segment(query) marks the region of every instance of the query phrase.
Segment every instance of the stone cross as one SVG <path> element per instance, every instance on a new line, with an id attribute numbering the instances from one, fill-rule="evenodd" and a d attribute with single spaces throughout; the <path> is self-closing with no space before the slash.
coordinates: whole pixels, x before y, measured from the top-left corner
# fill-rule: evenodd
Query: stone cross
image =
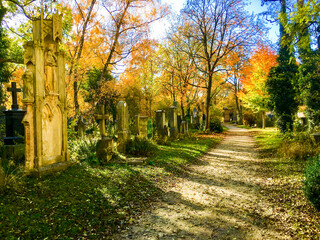
<path id="1" fill-rule="evenodd" d="M 16 89 L 16 84 L 15 82 L 11 82 L 11 87 L 8 87 L 7 90 L 8 91 L 12 93 L 12 104 L 11 106 L 12 110 L 17 110 L 19 107 L 17 103 L 17 92 L 21 92 L 21 89 L 17 88 Z"/>
<path id="2" fill-rule="evenodd" d="M 108 119 L 108 115 L 105 114 L 105 107 L 106 106 L 102 105 L 100 107 L 100 114 L 97 114 L 95 115 L 96 119 L 100 120 L 100 133 L 102 138 L 106 137 L 106 131 L 105 120 Z"/>

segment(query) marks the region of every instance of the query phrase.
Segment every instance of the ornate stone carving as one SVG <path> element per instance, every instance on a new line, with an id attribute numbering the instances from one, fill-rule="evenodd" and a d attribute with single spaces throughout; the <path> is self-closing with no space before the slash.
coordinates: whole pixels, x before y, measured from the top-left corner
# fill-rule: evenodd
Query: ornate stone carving
<path id="1" fill-rule="evenodd" d="M 25 50 L 24 55 L 24 64 L 28 65 L 29 64 L 35 64 L 35 60 L 33 44 L 32 42 L 28 42 L 25 44 L 24 45 Z"/>
<path id="2" fill-rule="evenodd" d="M 31 70 L 27 68 L 25 72 L 22 76 L 24 87 L 25 101 L 33 101 L 33 91 L 34 93 L 33 84 L 34 76 L 32 71 Z"/>
<path id="3" fill-rule="evenodd" d="M 57 61 L 57 57 L 55 54 L 54 49 L 54 45 L 52 44 L 50 44 L 45 54 L 45 88 L 46 92 L 53 92 L 54 90 L 54 84 L 56 81 L 56 73 Z"/>
<path id="4" fill-rule="evenodd" d="M 53 40 L 57 42 L 63 41 L 62 40 L 62 19 L 61 15 L 53 15 Z"/>

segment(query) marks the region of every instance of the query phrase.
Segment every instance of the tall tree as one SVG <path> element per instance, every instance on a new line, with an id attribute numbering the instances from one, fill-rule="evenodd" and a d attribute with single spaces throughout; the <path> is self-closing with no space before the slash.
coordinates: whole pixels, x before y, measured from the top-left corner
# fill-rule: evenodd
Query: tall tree
<path id="1" fill-rule="evenodd" d="M 2 84 L 9 81 L 11 74 L 9 70 L 8 64 L 5 60 L 8 56 L 8 48 L 9 44 L 7 39 L 6 38 L 3 27 L 2 26 L 2 20 L 6 12 L 6 8 L 2 5 L 2 2 L 0 2 L 0 83 Z M 2 104 L 4 100 L 5 93 L 3 89 L 4 88 L 0 88 L 0 103 Z"/>
<path id="2" fill-rule="evenodd" d="M 92 22 L 93 10 L 96 3 L 96 0 L 83 1 L 79 3 L 77 0 L 75 0 L 74 5 L 73 13 L 74 17 L 73 18 L 75 27 L 74 30 L 74 37 L 72 42 L 69 46 L 69 68 L 68 74 L 71 82 L 73 82 L 73 93 L 74 111 L 77 116 L 79 113 L 79 103 L 78 94 L 81 84 L 79 84 L 79 80 L 83 80 L 79 76 L 78 70 L 79 66 L 79 62 L 83 52 L 83 48 L 85 41 L 87 33 L 88 27 L 90 27 L 89 23 Z"/>
<path id="3" fill-rule="evenodd" d="M 210 105 L 215 93 L 212 89 L 215 81 L 215 74 L 218 72 L 223 70 L 222 62 L 232 51 L 241 46 L 248 45 L 253 36 L 256 32 L 254 21 L 244 10 L 244 1 L 224 0 L 188 0 L 186 5 L 182 12 L 183 16 L 186 20 L 186 24 L 190 24 L 191 28 L 186 37 L 194 39 L 197 44 L 197 50 L 192 53 L 194 61 L 198 70 L 202 72 L 206 79 L 206 129 L 209 128 Z"/>
<path id="4" fill-rule="evenodd" d="M 291 131 L 293 127 L 293 118 L 298 108 L 298 103 L 296 99 L 296 92 L 294 88 L 294 84 L 296 84 L 296 76 L 298 68 L 292 53 L 290 53 L 290 49 L 288 44 L 286 44 L 289 38 L 288 34 L 285 32 L 284 25 L 287 24 L 286 0 L 280 0 L 281 5 L 280 18 L 281 18 L 280 25 L 280 44 L 279 55 L 277 59 L 278 66 L 274 67 L 271 69 L 266 83 L 268 92 L 270 96 L 270 100 L 271 106 L 275 113 L 278 117 L 277 125 L 281 132 Z"/>
<path id="5" fill-rule="evenodd" d="M 319 1 L 312 0 L 308 1 L 301 0 L 297 0 L 297 3 L 291 15 L 290 21 L 286 26 L 286 30 L 290 33 L 290 37 L 295 40 L 290 43 L 296 46 L 298 55 L 301 63 L 299 66 L 299 81 L 300 100 L 306 107 L 306 114 L 310 131 L 314 131 L 316 127 L 320 124 L 320 67 L 319 63 L 320 59 L 320 12 L 319 14 L 320 6 Z"/>
<path id="6" fill-rule="evenodd" d="M 266 85 L 267 78 L 271 68 L 276 66 L 277 64 L 276 60 L 277 56 L 275 52 L 270 49 L 267 45 L 260 45 L 254 52 L 250 58 L 248 64 L 242 69 L 241 76 L 241 81 L 243 85 L 243 89 L 239 94 L 244 106 L 252 110 L 257 113 L 262 113 L 262 127 L 265 128 L 265 113 L 268 109 L 268 99 L 269 97 L 267 92 Z"/>

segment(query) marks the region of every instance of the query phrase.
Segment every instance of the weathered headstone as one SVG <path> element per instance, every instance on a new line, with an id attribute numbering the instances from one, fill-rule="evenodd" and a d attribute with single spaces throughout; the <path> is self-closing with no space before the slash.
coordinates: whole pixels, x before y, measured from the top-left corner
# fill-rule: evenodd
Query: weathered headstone
<path id="1" fill-rule="evenodd" d="M 81 139 L 82 138 L 85 136 L 86 127 L 86 123 L 83 118 L 81 115 L 78 121 L 77 128 L 78 126 L 78 135 Z"/>
<path id="2" fill-rule="evenodd" d="M 139 134 L 139 128 L 140 116 L 139 114 L 134 116 L 133 126 L 133 130 L 132 134 L 135 136 L 138 136 Z"/>
<path id="3" fill-rule="evenodd" d="M 156 132 L 157 136 L 161 138 L 164 137 L 168 136 L 168 135 L 165 130 L 165 110 L 157 110 L 156 113 Z"/>
<path id="4" fill-rule="evenodd" d="M 147 122 L 147 136 L 150 140 L 153 136 L 153 123 L 151 119 L 148 119 Z"/>
<path id="5" fill-rule="evenodd" d="M 118 105 L 117 106 L 117 113 L 118 113 L 117 117 L 118 123 L 118 151 L 122 153 L 125 153 L 125 145 L 127 140 L 130 139 L 129 122 L 129 118 L 128 107 L 125 101 L 119 101 Z"/>
<path id="6" fill-rule="evenodd" d="M 143 138 L 147 138 L 147 123 L 148 117 L 144 116 L 140 116 L 139 123 L 139 137 Z"/>
<path id="7" fill-rule="evenodd" d="M 173 106 L 170 107 L 169 118 L 170 135 L 170 137 L 175 138 L 178 131 L 177 124 L 177 115 L 176 111 L 177 107 Z"/>
<path id="8" fill-rule="evenodd" d="M 35 171 L 41 174 L 54 170 L 65 169 L 68 165 L 67 130 L 67 111 L 65 83 L 65 65 L 64 54 L 59 45 L 62 40 L 62 16 L 58 14 L 53 14 L 52 19 L 42 19 L 33 21 L 33 40 L 25 43 L 24 63 L 26 64 L 26 70 L 24 74 L 24 85 L 25 97 L 23 100 L 27 113 L 23 119 L 23 123 L 25 128 L 25 139 L 26 145 L 25 156 L 26 160 L 25 165 L 26 172 Z"/>

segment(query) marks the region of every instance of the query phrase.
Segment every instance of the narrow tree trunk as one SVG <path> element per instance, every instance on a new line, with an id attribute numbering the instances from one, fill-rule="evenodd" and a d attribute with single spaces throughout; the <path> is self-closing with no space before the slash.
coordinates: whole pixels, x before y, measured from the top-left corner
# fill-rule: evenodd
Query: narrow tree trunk
<path id="1" fill-rule="evenodd" d="M 185 114 L 183 102 L 183 101 L 182 97 L 180 101 L 181 109 L 181 113 L 182 117 L 181 115 L 183 121 L 184 119 L 185 121 Z"/>
<path id="2" fill-rule="evenodd" d="M 75 114 L 77 117 L 79 113 L 79 109 L 78 94 L 78 84 L 76 79 L 76 77 L 73 85 L 74 95 L 74 104 Z"/>
<path id="3" fill-rule="evenodd" d="M 212 75 L 209 75 L 208 82 L 208 86 L 206 100 L 206 115 L 205 130 L 208 130 L 209 129 L 210 117 L 209 118 L 210 110 L 211 95 L 212 81 Z"/>
<path id="4" fill-rule="evenodd" d="M 265 117 L 265 111 L 262 111 L 262 127 L 264 130 L 266 126 L 265 125 L 266 120 Z"/>

